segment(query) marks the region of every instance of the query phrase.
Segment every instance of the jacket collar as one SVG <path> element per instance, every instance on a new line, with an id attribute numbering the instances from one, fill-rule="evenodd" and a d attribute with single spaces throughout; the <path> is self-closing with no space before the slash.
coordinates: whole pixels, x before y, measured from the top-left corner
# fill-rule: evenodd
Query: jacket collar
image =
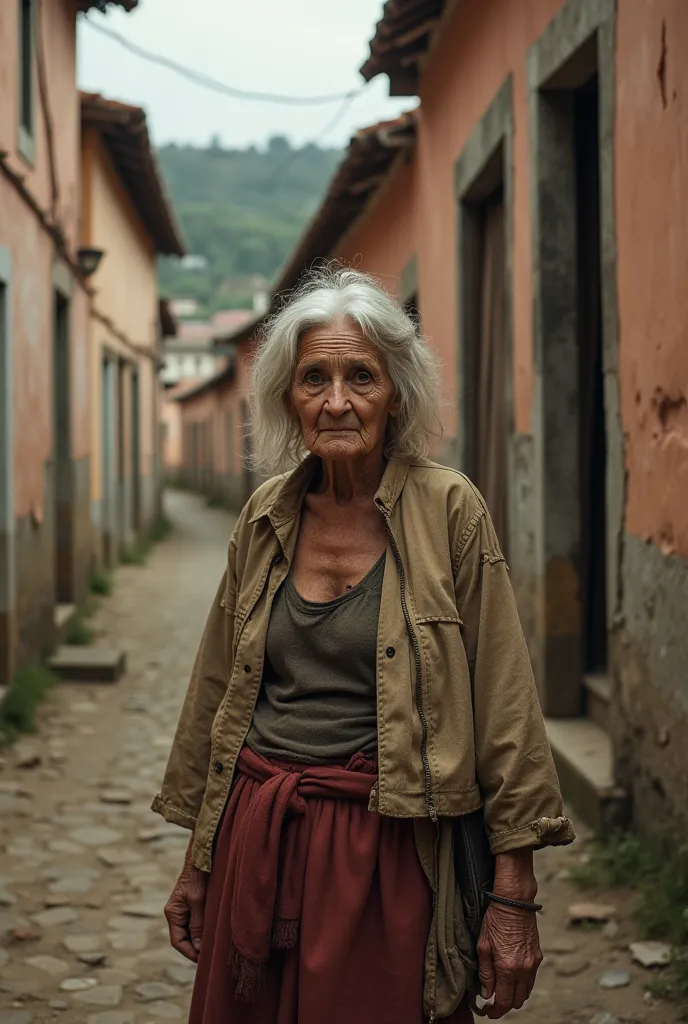
<path id="1" fill-rule="evenodd" d="M 310 454 L 296 469 L 284 476 L 278 488 L 269 494 L 249 521 L 252 524 L 265 517 L 269 519 L 275 529 L 283 526 L 298 515 L 311 482 L 318 466 L 319 458 Z M 401 459 L 391 457 L 387 463 L 381 482 L 375 497 L 375 503 L 386 512 L 391 513 L 404 487 L 409 471 L 409 463 Z"/>

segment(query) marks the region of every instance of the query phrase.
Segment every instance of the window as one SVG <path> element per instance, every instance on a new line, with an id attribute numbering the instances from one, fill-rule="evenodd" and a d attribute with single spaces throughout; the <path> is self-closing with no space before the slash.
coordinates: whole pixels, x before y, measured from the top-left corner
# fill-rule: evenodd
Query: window
<path id="1" fill-rule="evenodd" d="M 34 111 L 33 106 L 34 95 L 33 58 L 33 0 L 18 0 L 19 6 L 19 119 L 19 150 L 24 157 L 33 162 Z"/>

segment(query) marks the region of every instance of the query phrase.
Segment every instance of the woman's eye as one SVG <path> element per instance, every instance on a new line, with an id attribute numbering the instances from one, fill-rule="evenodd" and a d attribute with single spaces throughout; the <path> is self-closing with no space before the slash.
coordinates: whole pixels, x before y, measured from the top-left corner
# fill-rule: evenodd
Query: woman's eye
<path id="1" fill-rule="evenodd" d="M 320 373 L 316 371 L 310 371 L 305 377 L 305 382 L 312 385 L 319 385 L 322 381 L 322 377 Z"/>
<path id="2" fill-rule="evenodd" d="M 367 371 L 363 370 L 359 370 L 356 374 L 355 379 L 357 384 L 368 384 L 371 380 L 371 374 Z"/>

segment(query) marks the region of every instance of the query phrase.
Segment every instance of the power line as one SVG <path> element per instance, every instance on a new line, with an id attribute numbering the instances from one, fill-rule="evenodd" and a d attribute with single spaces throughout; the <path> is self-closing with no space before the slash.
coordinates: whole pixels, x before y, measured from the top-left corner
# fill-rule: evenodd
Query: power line
<path id="1" fill-rule="evenodd" d="M 298 149 L 294 149 L 288 154 L 274 168 L 263 184 L 267 187 L 274 187 L 280 179 L 284 177 L 285 173 L 303 154 L 308 146 L 318 145 L 339 123 L 345 115 L 354 100 L 358 94 L 346 96 L 341 105 L 332 117 L 319 132 Z"/>
<path id="2" fill-rule="evenodd" d="M 199 71 L 179 63 L 165 56 L 146 49 L 133 43 L 116 31 L 106 27 L 86 16 L 85 21 L 91 28 L 116 42 L 133 54 L 146 61 L 166 68 L 199 86 L 232 98 L 294 106 L 309 106 L 324 105 L 332 102 L 343 101 L 347 104 L 364 90 L 359 88 L 342 93 L 306 96 L 296 96 L 248 90 L 229 85 Z"/>

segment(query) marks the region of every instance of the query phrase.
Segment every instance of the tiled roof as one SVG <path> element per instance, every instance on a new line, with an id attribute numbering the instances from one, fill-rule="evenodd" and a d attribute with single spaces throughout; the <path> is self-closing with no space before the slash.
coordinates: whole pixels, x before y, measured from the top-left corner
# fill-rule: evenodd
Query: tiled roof
<path id="1" fill-rule="evenodd" d="M 274 289 L 274 295 L 294 287 L 304 270 L 319 258 L 326 258 L 366 206 L 383 182 L 400 152 L 414 144 L 418 110 L 413 110 L 393 120 L 380 122 L 359 130 L 352 138 L 345 155 L 333 177 L 323 200 L 280 273 Z"/>
<path id="2" fill-rule="evenodd" d="M 81 93 L 81 128 L 93 128 L 98 132 L 110 154 L 116 170 L 159 254 L 183 256 L 186 248 L 150 139 L 144 110 L 138 107 L 107 99 L 98 94 Z"/>
<path id="3" fill-rule="evenodd" d="M 453 4 L 453 0 L 388 0 L 384 5 L 382 18 L 377 24 L 374 36 L 370 43 L 370 56 L 361 68 L 362 77 L 368 81 L 380 74 L 388 74 L 390 82 L 390 96 L 412 96 L 418 94 L 419 63 L 425 55 L 442 18 Z"/>

